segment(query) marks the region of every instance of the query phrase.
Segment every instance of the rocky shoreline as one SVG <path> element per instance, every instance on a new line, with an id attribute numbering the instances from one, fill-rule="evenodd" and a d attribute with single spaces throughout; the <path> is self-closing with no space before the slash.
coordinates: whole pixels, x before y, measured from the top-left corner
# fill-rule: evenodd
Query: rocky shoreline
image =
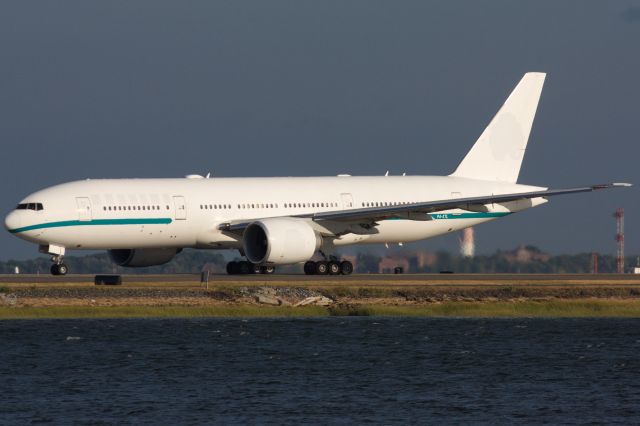
<path id="1" fill-rule="evenodd" d="M 0 293 L 0 306 L 14 307 L 81 306 L 191 306 L 246 305 L 298 306 L 311 305 L 325 306 L 338 305 L 424 305 L 454 302 L 539 302 L 553 300 L 580 300 L 587 299 L 610 300 L 640 300 L 640 287 L 624 285 L 586 286 L 532 286 L 524 285 L 502 286 L 455 286 L 379 287 L 355 286 L 331 287 L 313 286 L 304 287 L 288 286 L 235 286 L 207 288 L 193 286 L 186 288 L 103 286 L 19 286 L 2 289 Z"/>

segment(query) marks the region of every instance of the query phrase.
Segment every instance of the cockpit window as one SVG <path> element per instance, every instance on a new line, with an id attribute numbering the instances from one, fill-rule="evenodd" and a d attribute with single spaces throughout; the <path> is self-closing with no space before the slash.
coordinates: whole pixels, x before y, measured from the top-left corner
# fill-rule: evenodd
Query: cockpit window
<path id="1" fill-rule="evenodd" d="M 16 209 L 19 210 L 30 210 L 39 211 L 43 210 L 43 204 L 41 203 L 22 203 L 17 205 Z"/>

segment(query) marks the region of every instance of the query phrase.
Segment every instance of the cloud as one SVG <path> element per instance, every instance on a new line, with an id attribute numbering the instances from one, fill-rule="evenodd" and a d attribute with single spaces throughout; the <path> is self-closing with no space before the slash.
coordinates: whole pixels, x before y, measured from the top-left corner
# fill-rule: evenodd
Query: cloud
<path id="1" fill-rule="evenodd" d="M 640 22 L 640 7 L 629 7 L 621 13 L 621 15 L 622 19 L 629 23 L 633 23 Z"/>

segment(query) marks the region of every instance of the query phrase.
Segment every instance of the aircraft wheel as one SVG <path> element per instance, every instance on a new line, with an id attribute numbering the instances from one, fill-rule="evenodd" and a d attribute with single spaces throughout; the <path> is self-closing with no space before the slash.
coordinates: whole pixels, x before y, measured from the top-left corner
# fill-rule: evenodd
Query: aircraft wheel
<path id="1" fill-rule="evenodd" d="M 314 275 L 316 272 L 316 262 L 312 261 L 307 261 L 304 265 L 304 273 L 307 275 Z"/>
<path id="2" fill-rule="evenodd" d="M 340 270 L 341 274 L 345 275 L 349 275 L 352 274 L 353 270 L 353 264 L 349 261 L 344 260 L 340 264 Z"/>
<path id="3" fill-rule="evenodd" d="M 250 273 L 253 274 L 259 274 L 264 273 L 264 270 L 262 266 L 258 264 L 252 264 Z"/>
<path id="4" fill-rule="evenodd" d="M 239 267 L 238 262 L 234 261 L 232 261 L 227 263 L 226 268 L 227 274 L 232 275 L 238 274 L 239 272 Z"/>
<path id="5" fill-rule="evenodd" d="M 57 265 L 58 269 L 58 275 L 66 275 L 68 272 L 68 267 L 63 263 Z"/>
<path id="6" fill-rule="evenodd" d="M 261 268 L 261 272 L 264 274 L 273 274 L 275 271 L 275 267 L 273 266 L 262 266 Z"/>
<path id="7" fill-rule="evenodd" d="M 248 274 L 252 272 L 252 266 L 253 266 L 250 262 L 246 261 L 240 261 L 239 264 L 239 274 L 244 274 L 242 275 Z"/>
<path id="8" fill-rule="evenodd" d="M 50 269 L 51 274 L 55 276 L 60 275 L 58 264 L 53 264 Z"/>
<path id="9" fill-rule="evenodd" d="M 331 275 L 336 275 L 340 274 L 341 270 L 341 264 L 337 261 L 331 261 L 329 262 L 328 263 L 328 273 Z"/>
<path id="10" fill-rule="evenodd" d="M 328 263 L 325 261 L 320 261 L 315 263 L 315 274 L 320 275 L 326 275 L 329 271 Z"/>

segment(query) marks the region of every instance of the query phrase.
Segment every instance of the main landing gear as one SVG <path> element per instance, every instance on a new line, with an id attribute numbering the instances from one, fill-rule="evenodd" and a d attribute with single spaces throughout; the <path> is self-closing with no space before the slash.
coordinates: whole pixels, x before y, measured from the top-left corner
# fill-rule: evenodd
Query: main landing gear
<path id="1" fill-rule="evenodd" d="M 308 275 L 350 275 L 353 271 L 353 264 L 349 261 L 332 260 L 326 261 L 309 261 L 304 264 L 304 272 Z"/>
<path id="2" fill-rule="evenodd" d="M 226 270 L 229 275 L 235 275 L 258 274 L 273 274 L 275 271 L 275 267 L 267 265 L 260 265 L 254 264 L 248 261 L 232 261 L 227 263 Z"/>

